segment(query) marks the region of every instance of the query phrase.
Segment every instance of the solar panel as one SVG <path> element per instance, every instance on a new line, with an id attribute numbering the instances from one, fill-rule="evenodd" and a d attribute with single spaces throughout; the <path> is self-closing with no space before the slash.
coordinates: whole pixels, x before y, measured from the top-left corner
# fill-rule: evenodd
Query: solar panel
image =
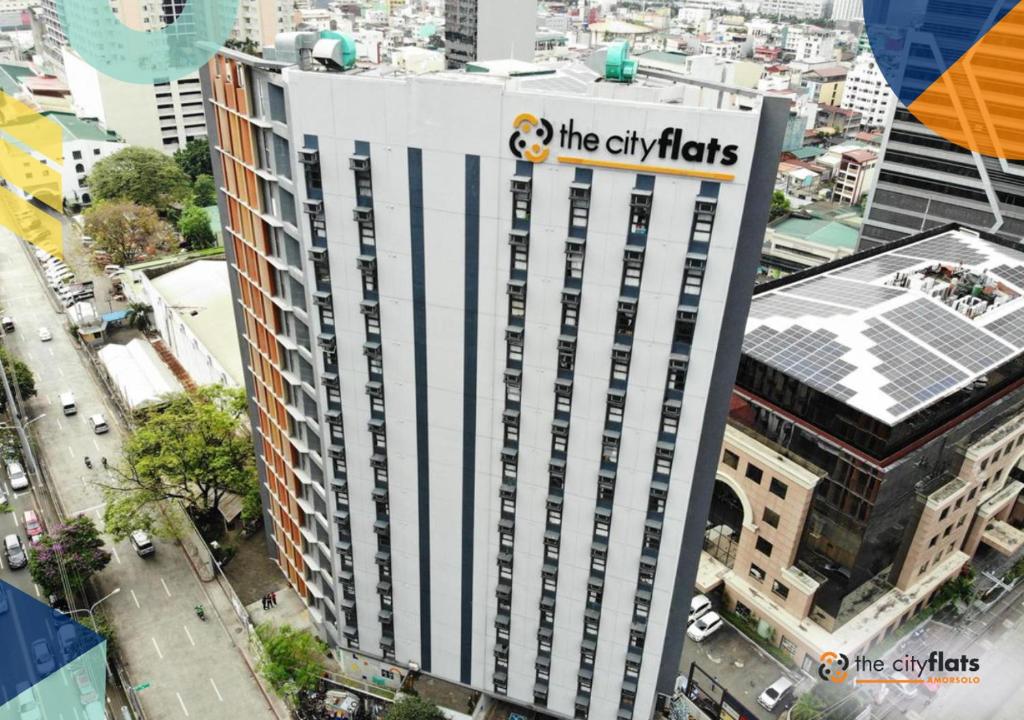
<path id="1" fill-rule="evenodd" d="M 898 418 L 946 392 L 967 379 L 967 374 L 920 344 L 911 340 L 895 329 L 877 320 L 868 320 L 868 327 L 863 334 L 875 344 L 871 351 L 882 363 L 873 368 L 888 381 L 880 389 L 895 402 L 888 408 L 888 412 Z"/>
<path id="2" fill-rule="evenodd" d="M 751 305 L 749 316 L 756 319 L 778 316 L 794 319 L 805 316 L 820 317 L 830 317 L 836 315 L 843 315 L 855 312 L 852 308 L 848 308 L 805 300 L 793 297 L 780 293 L 769 294 L 756 296 Z"/>
<path id="3" fill-rule="evenodd" d="M 905 291 L 900 289 L 841 279 L 827 275 L 784 288 L 786 293 L 843 305 L 859 311 L 902 295 Z"/>
<path id="4" fill-rule="evenodd" d="M 840 277 L 851 280 L 872 281 L 921 263 L 921 259 L 892 253 L 887 253 L 877 257 L 860 262 L 852 266 L 830 273 L 834 277 Z"/>
<path id="5" fill-rule="evenodd" d="M 1018 348 L 1024 348 L 1024 307 L 1017 310 L 984 325 L 985 329 Z"/>
<path id="6" fill-rule="evenodd" d="M 995 275 L 1010 282 L 1018 288 L 1024 290 L 1024 267 L 1018 266 L 1011 266 L 1003 264 L 992 268 L 990 272 Z"/>
<path id="7" fill-rule="evenodd" d="M 846 388 L 837 388 L 839 382 L 856 369 L 854 365 L 839 359 L 851 349 L 837 341 L 837 336 L 825 330 L 812 331 L 799 325 L 794 325 L 781 332 L 760 333 L 756 343 L 744 348 L 745 353 L 822 392 L 846 400 L 852 393 Z M 758 330 L 754 330 L 748 337 L 753 336 Z"/>
<path id="8" fill-rule="evenodd" d="M 882 316 L 902 331 L 922 341 L 925 345 L 974 372 L 981 372 L 997 364 L 1016 353 L 1009 347 L 956 313 L 933 301 L 921 298 L 902 305 L 886 312 Z"/>
<path id="9" fill-rule="evenodd" d="M 985 261 L 988 256 L 972 247 L 962 240 L 950 234 L 944 234 L 939 236 L 908 245 L 899 249 L 900 254 L 929 260 L 973 265 Z"/>

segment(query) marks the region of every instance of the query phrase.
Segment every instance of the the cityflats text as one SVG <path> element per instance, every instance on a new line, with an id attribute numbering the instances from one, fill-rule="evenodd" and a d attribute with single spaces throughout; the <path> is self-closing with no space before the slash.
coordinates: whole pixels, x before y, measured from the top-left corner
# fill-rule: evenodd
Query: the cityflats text
<path id="1" fill-rule="evenodd" d="M 736 144 L 722 145 L 717 137 L 712 137 L 705 142 L 693 140 L 684 141 L 684 134 L 681 128 L 666 127 L 657 138 L 647 138 L 640 135 L 634 130 L 618 135 L 608 136 L 603 143 L 603 148 L 610 154 L 637 157 L 641 162 L 647 161 L 656 150 L 656 158 L 663 160 L 682 160 L 692 162 L 718 163 L 724 166 L 734 165 L 738 159 Z M 566 124 L 562 124 L 559 131 L 560 147 L 566 150 L 583 150 L 593 153 L 602 147 L 602 140 L 598 133 L 581 131 L 575 127 L 573 119 Z"/>

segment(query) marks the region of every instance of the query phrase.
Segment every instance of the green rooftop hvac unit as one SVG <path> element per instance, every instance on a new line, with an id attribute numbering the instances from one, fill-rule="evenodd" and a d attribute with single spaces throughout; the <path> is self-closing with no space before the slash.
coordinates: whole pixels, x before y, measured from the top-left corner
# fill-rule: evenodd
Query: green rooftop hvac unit
<path id="1" fill-rule="evenodd" d="M 629 58 L 629 42 L 621 42 L 610 45 L 607 50 L 605 72 L 605 79 L 620 82 L 630 82 L 634 79 L 638 65 L 637 61 Z"/>
<path id="2" fill-rule="evenodd" d="M 319 39 L 313 49 L 313 59 L 332 69 L 341 70 L 351 69 L 356 63 L 356 45 L 352 37 L 333 31 L 324 31 L 319 34 Z"/>

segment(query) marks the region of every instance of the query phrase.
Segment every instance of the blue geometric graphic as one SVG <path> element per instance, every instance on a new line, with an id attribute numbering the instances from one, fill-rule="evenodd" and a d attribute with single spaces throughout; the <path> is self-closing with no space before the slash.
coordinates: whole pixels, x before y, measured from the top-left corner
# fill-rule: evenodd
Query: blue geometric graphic
<path id="1" fill-rule="evenodd" d="M 104 720 L 106 673 L 106 642 L 102 637 L 63 614 L 0 580 L 0 708 L 0 720 L 41 720 L 49 718 Z"/>

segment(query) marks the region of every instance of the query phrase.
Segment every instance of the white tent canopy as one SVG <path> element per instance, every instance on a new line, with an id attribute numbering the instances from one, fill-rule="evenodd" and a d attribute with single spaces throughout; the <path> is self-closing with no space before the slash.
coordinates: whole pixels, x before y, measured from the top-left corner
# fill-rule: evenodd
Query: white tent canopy
<path id="1" fill-rule="evenodd" d="M 109 344 L 99 350 L 98 355 L 114 385 L 129 408 L 133 410 L 159 402 L 164 395 L 182 391 L 182 387 L 166 367 L 150 344 L 140 339 L 133 339 L 127 345 Z"/>

